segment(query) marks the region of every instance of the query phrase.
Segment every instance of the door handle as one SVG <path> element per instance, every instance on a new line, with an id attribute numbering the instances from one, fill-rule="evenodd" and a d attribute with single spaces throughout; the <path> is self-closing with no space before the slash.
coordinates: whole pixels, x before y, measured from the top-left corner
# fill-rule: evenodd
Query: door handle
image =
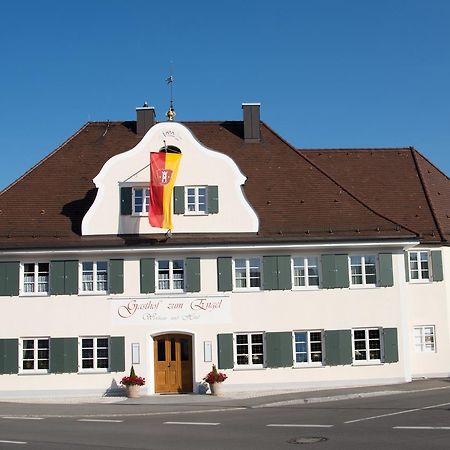
<path id="1" fill-rule="evenodd" d="M 170 368 L 171 367 L 171 363 L 169 362 L 167 367 Z"/>

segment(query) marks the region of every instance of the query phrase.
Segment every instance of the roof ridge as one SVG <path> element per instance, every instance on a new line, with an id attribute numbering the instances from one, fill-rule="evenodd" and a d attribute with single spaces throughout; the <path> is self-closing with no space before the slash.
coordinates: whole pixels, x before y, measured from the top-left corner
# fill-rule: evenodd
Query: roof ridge
<path id="1" fill-rule="evenodd" d="M 419 176 L 419 180 L 421 184 L 423 190 L 432 216 L 442 241 L 446 241 L 445 236 L 442 230 L 439 222 L 436 216 L 429 192 L 424 180 L 423 175 L 418 163 L 416 154 L 420 154 L 422 156 L 420 152 L 417 151 L 414 147 L 410 147 L 410 151 L 418 174 Z"/>
<path id="2" fill-rule="evenodd" d="M 15 185 L 22 180 L 33 171 L 51 157 L 57 152 L 64 146 L 73 139 L 92 122 L 87 122 L 78 130 L 55 149 L 50 153 L 43 158 L 19 177 L 7 186 L 0 192 L 0 196 L 9 190 Z"/>
<path id="3" fill-rule="evenodd" d="M 416 235 L 420 234 L 380 213 L 368 205 L 360 199 L 344 186 L 325 171 L 304 155 L 296 149 L 287 141 L 276 133 L 273 129 L 264 122 L 262 122 L 268 129 L 270 131 L 292 149 L 295 153 L 301 157 L 314 167 L 320 172 L 342 189 L 355 200 L 364 207 L 376 215 Z"/>
<path id="4" fill-rule="evenodd" d="M 382 150 L 395 151 L 404 150 L 406 151 L 410 149 L 410 147 L 350 147 L 348 148 L 338 147 L 336 148 L 297 148 L 297 151 L 357 151 L 370 151 L 377 150 L 375 151 Z"/>

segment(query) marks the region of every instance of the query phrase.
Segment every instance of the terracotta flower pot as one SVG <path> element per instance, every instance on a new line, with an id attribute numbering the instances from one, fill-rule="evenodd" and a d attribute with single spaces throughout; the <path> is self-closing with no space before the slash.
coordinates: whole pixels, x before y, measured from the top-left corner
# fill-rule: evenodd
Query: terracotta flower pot
<path id="1" fill-rule="evenodd" d="M 140 396 L 140 386 L 138 385 L 127 385 L 126 387 L 127 397 L 130 398 L 139 398 Z"/>
<path id="2" fill-rule="evenodd" d="M 211 391 L 211 395 L 218 396 L 224 395 L 223 394 L 223 389 L 222 384 L 224 384 L 220 382 L 217 382 L 213 383 L 209 383 L 210 391 Z"/>

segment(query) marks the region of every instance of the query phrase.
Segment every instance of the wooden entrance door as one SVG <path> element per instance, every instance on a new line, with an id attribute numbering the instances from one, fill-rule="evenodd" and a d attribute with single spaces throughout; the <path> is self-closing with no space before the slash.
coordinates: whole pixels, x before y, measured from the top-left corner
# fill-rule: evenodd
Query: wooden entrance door
<path id="1" fill-rule="evenodd" d="M 193 374 L 192 365 L 192 337 L 188 335 L 178 334 L 167 334 L 154 337 L 154 356 L 155 378 L 155 393 L 173 393 L 192 392 L 193 388 L 193 382 L 192 378 Z"/>

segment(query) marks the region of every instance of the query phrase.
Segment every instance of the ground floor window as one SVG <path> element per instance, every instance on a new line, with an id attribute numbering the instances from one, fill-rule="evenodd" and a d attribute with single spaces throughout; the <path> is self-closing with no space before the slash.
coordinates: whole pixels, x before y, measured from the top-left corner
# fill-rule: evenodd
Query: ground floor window
<path id="1" fill-rule="evenodd" d="M 323 359 L 322 340 L 322 331 L 294 331 L 294 361 L 296 365 L 315 364 L 321 364 Z"/>
<path id="2" fill-rule="evenodd" d="M 48 372 L 49 366 L 49 338 L 25 338 L 21 340 L 22 351 L 21 354 L 21 370 L 25 372 Z"/>
<path id="3" fill-rule="evenodd" d="M 263 367 L 264 363 L 264 333 L 239 333 L 235 335 L 235 366 L 242 367 Z"/>
<path id="4" fill-rule="evenodd" d="M 109 337 L 83 337 L 81 340 L 81 370 L 108 370 L 109 366 Z"/>
<path id="5" fill-rule="evenodd" d="M 435 352 L 435 330 L 434 326 L 415 326 L 414 329 L 414 347 L 416 352 Z"/>
<path id="6" fill-rule="evenodd" d="M 353 358 L 354 362 L 381 362 L 381 336 L 380 329 L 376 328 L 369 328 L 365 329 L 353 329 Z"/>

